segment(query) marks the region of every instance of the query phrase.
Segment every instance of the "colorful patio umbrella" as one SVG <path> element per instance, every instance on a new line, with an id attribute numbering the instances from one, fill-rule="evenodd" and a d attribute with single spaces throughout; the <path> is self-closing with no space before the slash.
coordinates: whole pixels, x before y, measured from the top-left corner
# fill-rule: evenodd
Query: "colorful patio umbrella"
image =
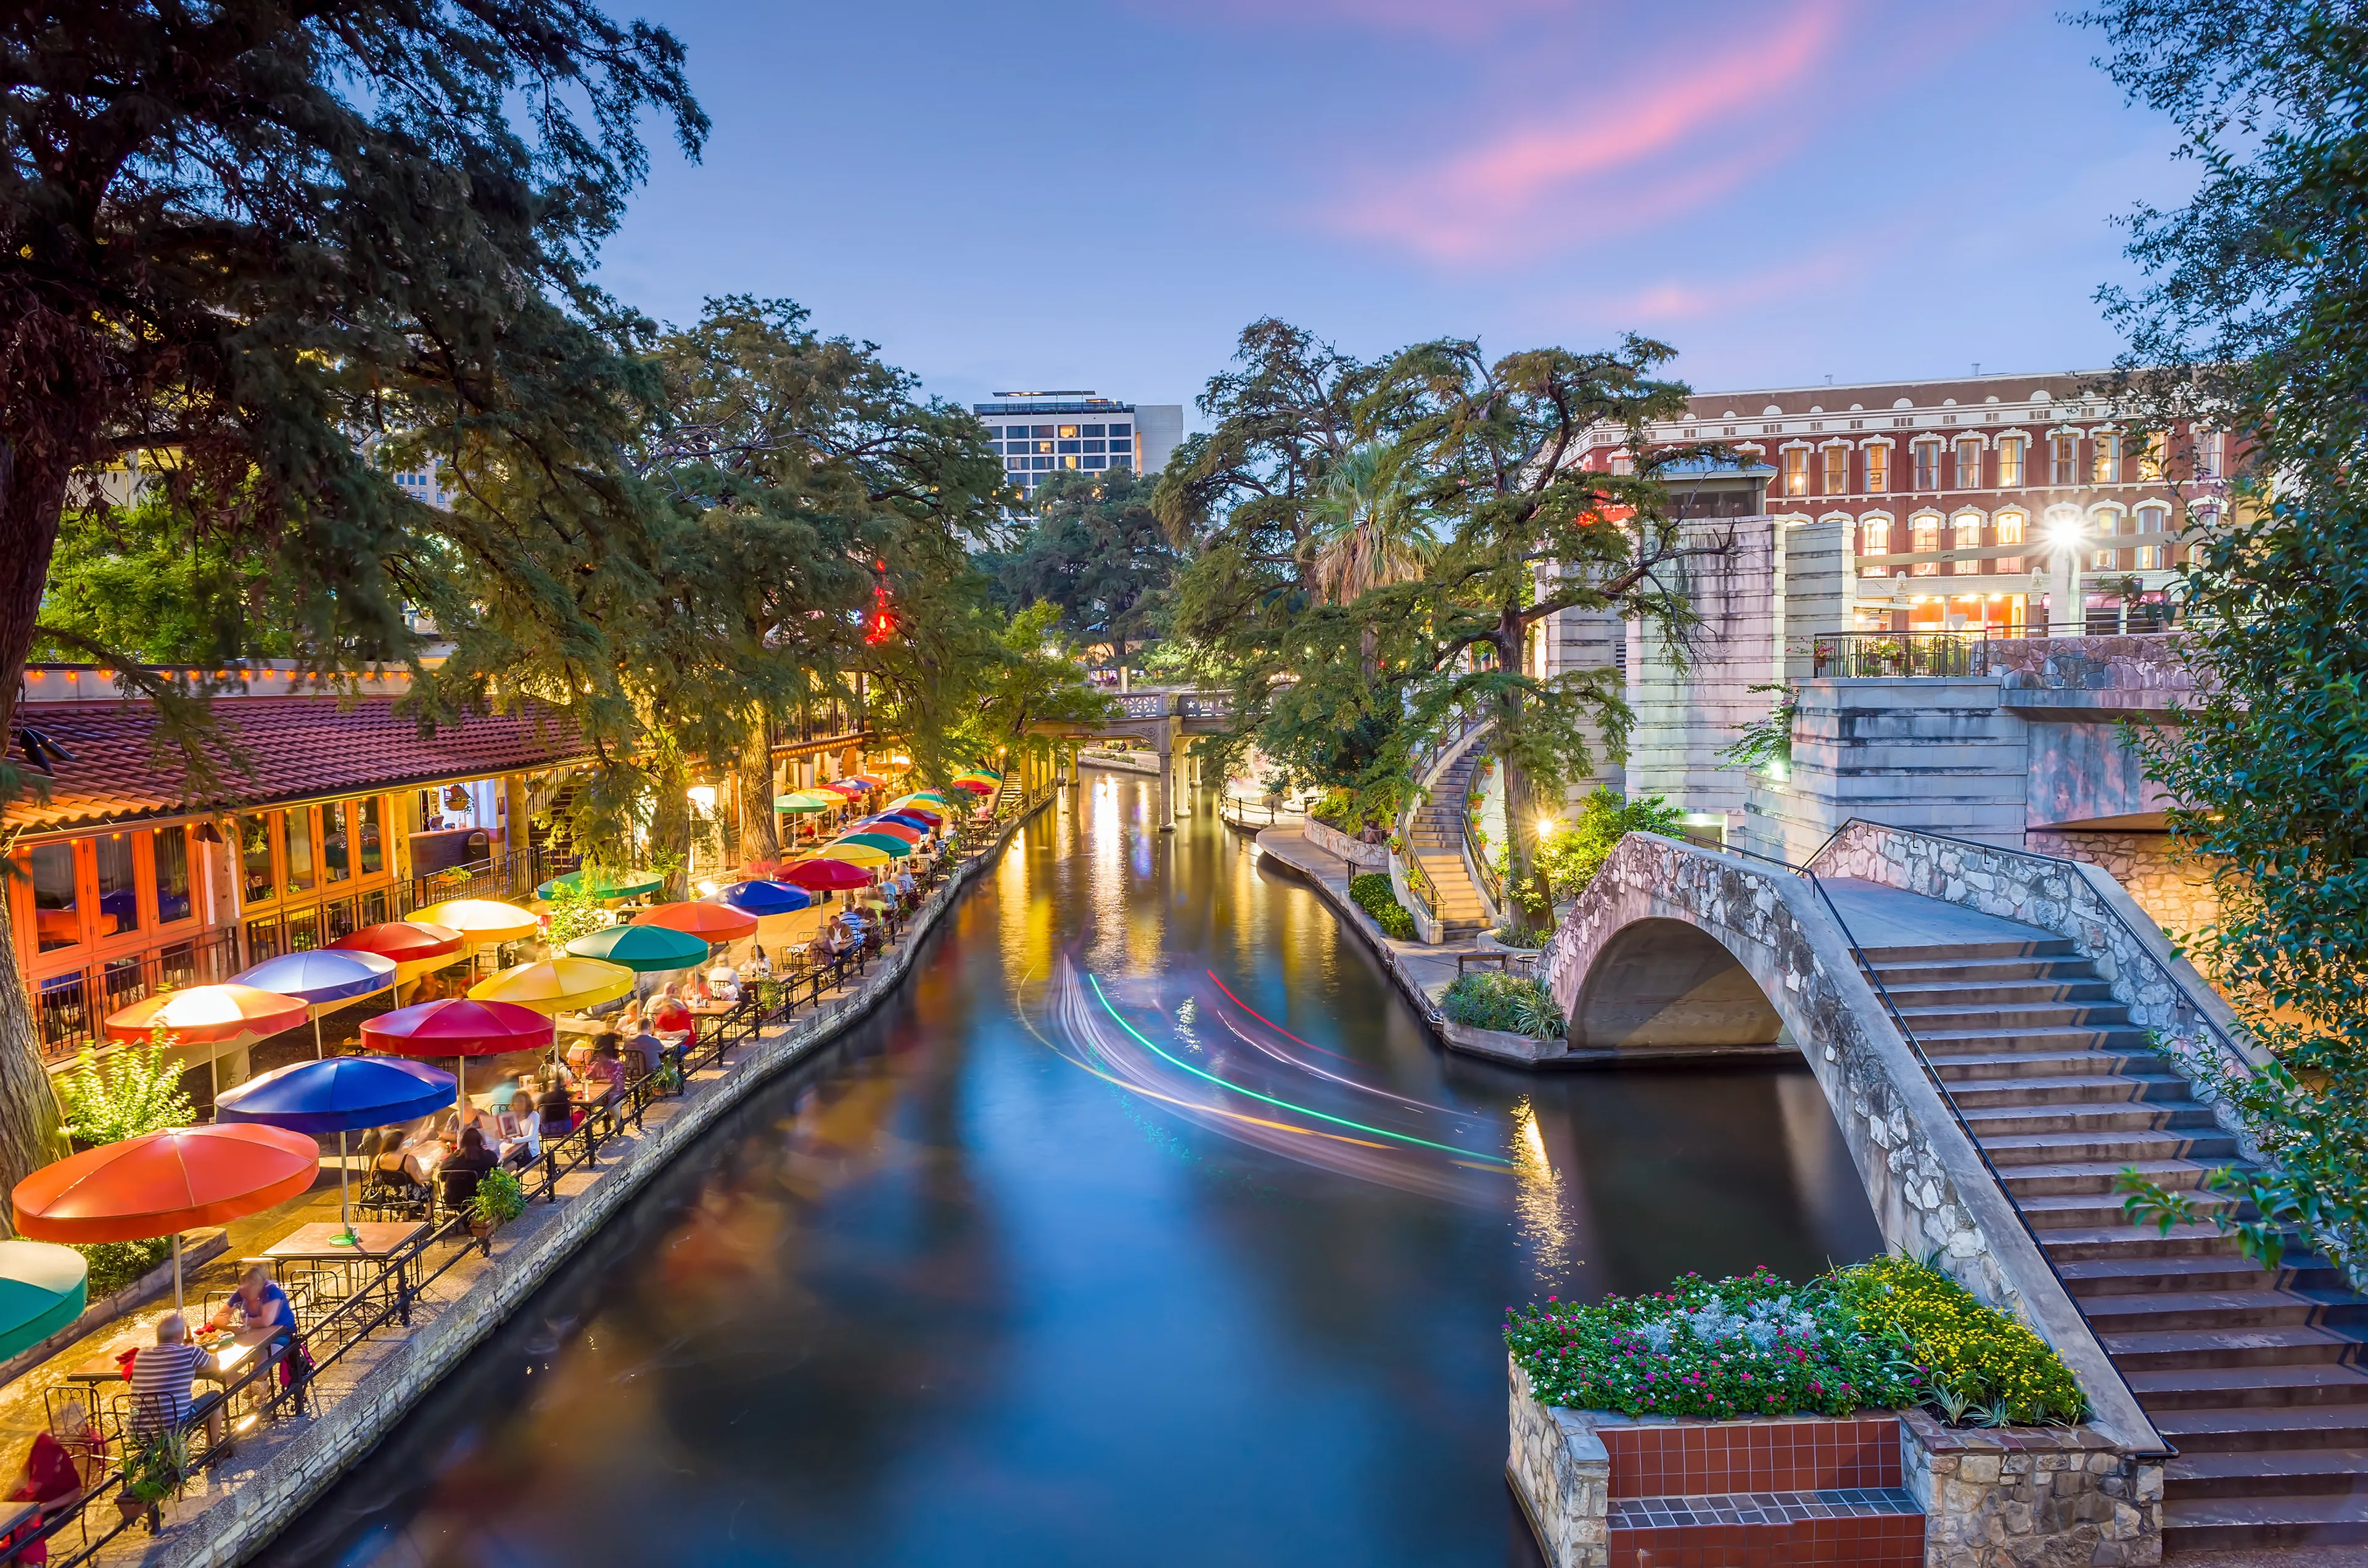
<path id="1" fill-rule="evenodd" d="M 864 819 L 851 825 L 848 833 L 882 834 L 907 844 L 916 844 L 928 830 L 907 822 L 893 819 L 884 815 Z"/>
<path id="2" fill-rule="evenodd" d="M 846 835 L 825 848 L 828 854 L 838 855 L 847 849 L 858 846 L 876 850 L 893 859 L 905 858 L 914 853 L 913 843 L 887 833 L 867 831 Z"/>
<path id="3" fill-rule="evenodd" d="M 803 790 L 777 796 L 774 801 L 777 811 L 799 813 L 817 812 L 833 809 L 844 803 L 843 797 L 834 791 L 808 790 Z"/>
<path id="4" fill-rule="evenodd" d="M 910 828 L 920 834 L 933 832 L 940 820 L 932 813 L 926 814 L 907 809 L 883 812 L 866 826 L 893 824 Z"/>
<path id="5" fill-rule="evenodd" d="M 466 944 L 462 934 L 454 928 L 416 920 L 404 920 L 378 924 L 361 928 L 327 945 L 333 949 L 375 953 L 396 961 L 398 966 L 448 957 L 460 952 Z"/>
<path id="6" fill-rule="evenodd" d="M 857 799 L 869 792 L 866 787 L 853 783 L 846 779 L 824 781 L 820 788 L 837 793 L 844 800 Z"/>
<path id="7" fill-rule="evenodd" d="M 556 959 L 518 964 L 472 985 L 468 994 L 472 999 L 516 1004 L 547 1014 L 580 1009 L 625 995 L 635 987 L 635 971 L 624 965 L 582 956 L 564 956 Z"/>
<path id="8" fill-rule="evenodd" d="M 536 896 L 548 902 L 563 892 L 581 892 L 599 901 L 639 896 L 657 891 L 665 883 L 663 875 L 644 870 L 599 869 L 576 870 L 544 881 L 536 889 Z"/>
<path id="9" fill-rule="evenodd" d="M 179 1233 L 191 1227 L 220 1223 L 272 1207 L 308 1189 L 317 1172 L 320 1151 L 311 1137 L 268 1126 L 221 1124 L 165 1130 L 93 1148 L 37 1170 L 17 1184 L 12 1194 L 17 1232 L 26 1239 L 83 1244 L 173 1237 L 176 1310 L 183 1301 Z"/>
<path id="10" fill-rule="evenodd" d="M 822 846 L 821 858 L 831 858 L 857 867 L 871 867 L 890 864 L 894 858 L 886 851 L 874 846 L 849 842 L 842 838 Z M 785 880 L 795 881 L 796 879 L 785 876 Z"/>
<path id="11" fill-rule="evenodd" d="M 709 942 L 694 935 L 663 926 L 639 923 L 610 926 L 576 938 L 566 944 L 565 952 L 582 959 L 601 960 L 643 973 L 680 970 L 706 963 L 711 949 Z"/>
<path id="12" fill-rule="evenodd" d="M 188 987 L 142 999 L 107 1017 L 103 1025 L 108 1037 L 119 1040 L 143 1040 L 161 1027 L 187 1043 L 220 1044 L 255 1041 L 302 1026 L 310 1015 L 304 1001 L 234 983 Z"/>
<path id="13" fill-rule="evenodd" d="M 881 789 L 886 787 L 886 780 L 867 773 L 860 773 L 847 776 L 846 781 L 862 786 L 869 790 Z"/>
<path id="14" fill-rule="evenodd" d="M 409 1057 L 455 1060 L 455 1108 L 462 1108 L 465 1099 L 464 1058 L 550 1049 L 556 1041 L 552 1019 L 532 1008 L 504 1001 L 470 998 L 446 998 L 410 1006 L 365 1021 L 360 1028 L 364 1044 L 374 1051 Z"/>
<path id="15" fill-rule="evenodd" d="M 491 946 L 529 937 L 541 928 L 541 918 L 531 912 L 503 901 L 456 898 L 415 910 L 410 918 L 459 930 L 465 943 L 472 947 Z"/>
<path id="16" fill-rule="evenodd" d="M 267 960 L 232 977 L 232 983 L 296 998 L 307 1004 L 315 1037 L 316 1059 L 324 1055 L 320 1028 L 321 1015 L 336 1005 L 383 991 L 396 983 L 398 967 L 393 960 L 368 951 L 327 949 L 292 952 Z"/>
<path id="17" fill-rule="evenodd" d="M 999 785 L 990 781 L 964 777 L 954 780 L 954 787 L 983 796 L 991 796 L 997 792 Z"/>
<path id="18" fill-rule="evenodd" d="M 341 1233 L 338 1244 L 359 1244 L 351 1225 L 346 1135 L 349 1131 L 385 1126 L 432 1114 L 452 1096 L 453 1076 L 425 1062 L 387 1057 L 358 1055 L 291 1064 L 266 1073 L 217 1096 L 216 1119 L 223 1123 L 256 1123 L 314 1135 L 334 1131 L 338 1136 Z"/>
<path id="19" fill-rule="evenodd" d="M 871 879 L 868 872 L 845 859 L 822 858 L 797 862 L 785 869 L 781 879 L 802 888 L 821 892 L 862 888 L 871 885 Z"/>
<path id="20" fill-rule="evenodd" d="M 742 913 L 761 918 L 795 912 L 811 906 L 813 899 L 805 890 L 775 880 L 747 880 L 721 888 L 714 896 L 715 900 Z"/>
<path id="21" fill-rule="evenodd" d="M 6 1359 L 39 1343 L 79 1318 L 86 1303 L 87 1264 L 84 1255 L 71 1247 L 44 1242 L 0 1240 L 0 1359 Z"/>
<path id="22" fill-rule="evenodd" d="M 700 901 L 663 904 L 640 915 L 634 924 L 660 926 L 705 938 L 712 943 L 726 943 L 739 940 L 757 932 L 757 917 L 724 904 Z"/>

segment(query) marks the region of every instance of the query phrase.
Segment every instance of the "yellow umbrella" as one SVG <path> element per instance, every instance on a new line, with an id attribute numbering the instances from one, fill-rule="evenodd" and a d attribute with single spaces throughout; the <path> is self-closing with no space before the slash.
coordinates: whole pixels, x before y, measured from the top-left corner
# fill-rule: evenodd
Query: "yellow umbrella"
<path id="1" fill-rule="evenodd" d="M 635 988 L 636 973 L 624 966 L 601 960 L 570 956 L 513 966 L 472 985 L 468 994 L 472 1000 L 507 1002 L 550 1015 L 583 1008 L 625 995 Z"/>
<path id="2" fill-rule="evenodd" d="M 540 916 L 515 904 L 492 900 L 453 899 L 412 911 L 407 919 L 457 929 L 470 946 L 488 946 L 526 937 L 541 930 Z"/>
<path id="3" fill-rule="evenodd" d="M 834 859 L 860 867 L 870 867 L 892 864 L 893 857 L 871 846 L 837 839 L 823 846 L 814 858 Z"/>

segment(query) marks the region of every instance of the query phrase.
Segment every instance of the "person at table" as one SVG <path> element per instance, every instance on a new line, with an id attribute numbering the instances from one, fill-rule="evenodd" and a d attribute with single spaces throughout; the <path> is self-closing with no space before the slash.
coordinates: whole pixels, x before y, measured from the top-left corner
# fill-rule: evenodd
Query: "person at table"
<path id="1" fill-rule="evenodd" d="M 667 982 L 661 988 L 646 1016 L 651 1030 L 661 1037 L 675 1036 L 696 1038 L 696 1017 L 677 994 L 676 982 Z"/>
<path id="2" fill-rule="evenodd" d="M 772 971 L 770 960 L 761 944 L 752 943 L 751 956 L 740 965 L 737 977 L 744 988 L 757 981 L 770 978 Z"/>
<path id="3" fill-rule="evenodd" d="M 60 1408 L 53 1427 L 37 1432 L 9 1501 L 37 1504 L 43 1523 L 70 1509 L 81 1501 L 91 1478 L 105 1474 L 106 1444 L 90 1430 L 85 1411 L 80 1401 L 69 1401 Z M 46 1540 L 29 1543 L 12 1561 L 23 1564 L 45 1564 L 50 1560 Z"/>
<path id="4" fill-rule="evenodd" d="M 219 1378 L 208 1355 L 190 1342 L 186 1319 L 178 1312 L 165 1313 L 156 1325 L 154 1346 L 140 1348 L 133 1361 L 130 1381 L 134 1403 L 131 1429 L 136 1437 L 183 1425 L 202 1412 L 211 1443 L 219 1446 L 223 1437 L 222 1399 L 219 1389 L 193 1397 L 192 1382 L 199 1375 Z"/>
<path id="5" fill-rule="evenodd" d="M 564 1073 L 553 1076 L 544 1085 L 534 1102 L 540 1127 L 541 1140 L 556 1142 L 568 1136 L 575 1128 L 575 1108 L 570 1093 L 570 1084 Z"/>
<path id="6" fill-rule="evenodd" d="M 289 1296 L 259 1263 L 245 1269 L 239 1284 L 208 1325 L 240 1332 L 270 1332 L 262 1347 L 266 1358 L 277 1357 L 292 1340 L 298 1327 Z"/>
<path id="7" fill-rule="evenodd" d="M 737 971 L 728 962 L 720 961 L 705 974 L 705 987 L 711 1001 L 726 1005 L 736 1004 L 740 998 L 740 983 Z"/>
<path id="8" fill-rule="evenodd" d="M 463 1212 L 472 1201 L 483 1178 L 498 1162 L 479 1129 L 472 1126 L 462 1131 L 459 1148 L 445 1160 L 438 1174 L 438 1198 L 448 1214 Z"/>
<path id="9" fill-rule="evenodd" d="M 541 1156 L 541 1117 L 534 1096 L 522 1085 L 513 1091 L 507 1105 L 496 1117 L 499 1138 L 497 1152 L 501 1165 L 523 1169 Z"/>
<path id="10" fill-rule="evenodd" d="M 460 1113 L 458 1129 L 451 1134 L 454 1142 L 468 1130 L 474 1129 L 489 1147 L 497 1144 L 501 1137 L 497 1116 L 493 1110 L 470 1101 Z"/>
<path id="11" fill-rule="evenodd" d="M 917 897 L 917 886 L 910 869 L 900 867 L 894 880 L 900 903 L 909 907 Z"/>

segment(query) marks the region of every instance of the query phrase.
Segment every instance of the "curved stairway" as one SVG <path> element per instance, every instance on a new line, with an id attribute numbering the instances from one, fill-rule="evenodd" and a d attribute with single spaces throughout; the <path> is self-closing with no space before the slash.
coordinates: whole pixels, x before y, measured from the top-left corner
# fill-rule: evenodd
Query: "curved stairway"
<path id="1" fill-rule="evenodd" d="M 2120 1170 L 2134 1165 L 2168 1187 L 2193 1191 L 2208 1170 L 2246 1162 L 2183 1079 L 2155 1054 L 2092 965 L 2064 937 L 1945 905 L 1960 934 L 1901 930 L 1899 899 L 1934 905 L 1911 894 L 1836 881 L 1827 882 L 1880 979 L 2157 1431 L 2180 1452 L 2165 1471 L 2165 1552 L 2368 1541 L 2368 1304 L 2323 1258 L 2291 1251 L 2276 1272 L 2261 1270 L 2209 1224 L 2139 1228 L 2125 1216 L 2112 1186 Z"/>
<path id="2" fill-rule="evenodd" d="M 1419 865 L 1429 883 L 1443 941 L 1459 940 L 1488 928 L 1486 909 L 1463 864 L 1462 848 L 1467 798 L 1474 772 L 1486 748 L 1475 744 L 1448 765 L 1431 782 L 1429 798 L 1416 812 L 1406 836 L 1407 856 Z"/>

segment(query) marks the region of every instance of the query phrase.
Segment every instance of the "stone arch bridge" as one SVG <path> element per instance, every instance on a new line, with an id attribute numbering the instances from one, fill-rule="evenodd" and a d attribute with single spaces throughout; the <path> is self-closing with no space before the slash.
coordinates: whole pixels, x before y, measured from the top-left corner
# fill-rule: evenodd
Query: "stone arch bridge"
<path id="1" fill-rule="evenodd" d="M 1199 759 L 1187 749 L 1190 735 L 1220 732 L 1229 723 L 1231 709 L 1228 693 L 1152 687 L 1115 695 L 1118 712 L 1100 723 L 1041 723 L 1030 726 L 1032 732 L 1068 743 L 1067 777 L 1076 778 L 1076 750 L 1095 741 L 1126 741 L 1144 748 L 1156 759 L 1161 822 L 1167 824 L 1189 812 L 1190 788 L 1199 782 Z"/>

